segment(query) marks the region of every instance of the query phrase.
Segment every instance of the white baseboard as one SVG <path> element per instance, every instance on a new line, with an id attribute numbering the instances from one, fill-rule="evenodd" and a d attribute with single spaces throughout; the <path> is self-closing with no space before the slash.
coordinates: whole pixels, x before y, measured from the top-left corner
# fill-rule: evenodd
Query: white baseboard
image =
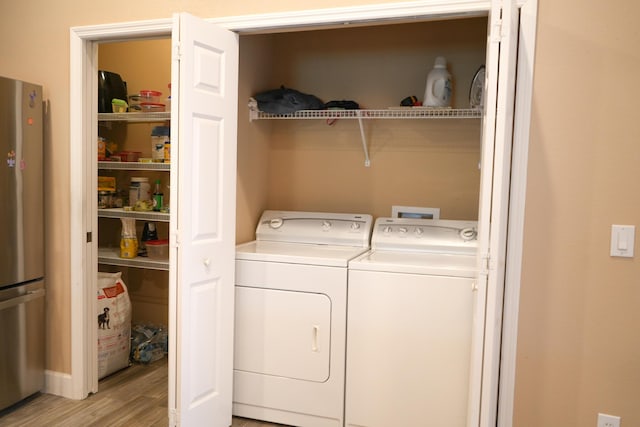
<path id="1" fill-rule="evenodd" d="M 72 378 L 70 374 L 55 371 L 45 370 L 45 387 L 44 391 L 45 393 L 67 398 L 72 399 L 78 399 L 74 396 L 73 389 Z"/>

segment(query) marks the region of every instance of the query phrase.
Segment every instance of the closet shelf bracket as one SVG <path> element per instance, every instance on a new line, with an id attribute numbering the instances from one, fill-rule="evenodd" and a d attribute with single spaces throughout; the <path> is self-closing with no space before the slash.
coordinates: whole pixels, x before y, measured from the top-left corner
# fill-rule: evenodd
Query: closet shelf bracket
<path id="1" fill-rule="evenodd" d="M 364 163 L 365 167 L 370 167 L 370 160 L 367 141 L 366 136 L 364 131 L 363 122 L 362 118 L 361 111 L 358 111 L 358 120 L 360 131 L 363 148 L 364 155 L 365 157 L 365 161 Z"/>

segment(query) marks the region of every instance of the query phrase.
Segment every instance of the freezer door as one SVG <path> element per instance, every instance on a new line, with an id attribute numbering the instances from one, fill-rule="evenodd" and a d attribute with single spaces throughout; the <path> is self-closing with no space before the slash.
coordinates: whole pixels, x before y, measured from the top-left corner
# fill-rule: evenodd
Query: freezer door
<path id="1" fill-rule="evenodd" d="M 0 290 L 0 357 L 0 410 L 5 408 L 36 392 L 42 390 L 44 386 L 45 328 L 45 292 L 43 280 L 26 285 Z"/>
<path id="2" fill-rule="evenodd" d="M 42 87 L 24 82 L 0 77 L 0 157 L 0 235 L 0 288 L 10 285 L 44 277 L 43 214 L 43 110 Z"/>

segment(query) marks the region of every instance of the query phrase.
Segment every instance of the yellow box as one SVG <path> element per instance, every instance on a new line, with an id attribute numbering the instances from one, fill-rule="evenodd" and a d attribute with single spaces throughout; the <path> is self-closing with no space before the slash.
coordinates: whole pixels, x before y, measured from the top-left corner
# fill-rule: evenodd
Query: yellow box
<path id="1" fill-rule="evenodd" d="M 98 176 L 98 191 L 116 191 L 116 181 L 115 177 Z"/>

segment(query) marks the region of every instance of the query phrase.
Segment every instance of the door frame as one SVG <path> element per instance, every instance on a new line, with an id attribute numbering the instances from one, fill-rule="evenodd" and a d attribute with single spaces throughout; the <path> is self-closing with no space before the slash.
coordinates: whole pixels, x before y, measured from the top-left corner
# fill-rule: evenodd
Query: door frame
<path id="1" fill-rule="evenodd" d="M 85 286 L 95 275 L 97 259 L 96 243 L 87 242 L 88 233 L 96 233 L 97 222 L 91 212 L 97 204 L 95 186 L 91 159 L 96 156 L 94 144 L 84 144 L 97 138 L 97 125 L 95 121 L 97 106 L 92 97 L 86 97 L 97 86 L 97 44 L 101 42 L 171 36 L 172 19 L 154 20 L 70 28 L 70 189 L 71 353 L 71 375 L 53 381 L 46 391 L 79 400 L 97 390 L 96 354 L 89 349 L 88 343 L 94 340 L 96 332 L 86 319 L 93 319 L 95 292 Z M 483 403 L 482 407 L 495 407 L 498 412 L 497 425 L 510 425 L 513 409 L 518 313 L 523 241 L 523 230 L 533 78 L 533 56 L 535 48 L 537 0 L 517 0 L 517 6 L 522 10 L 519 46 L 527 49 L 518 56 L 518 73 L 514 124 L 511 185 L 507 190 L 510 194 L 509 210 L 504 304 L 497 317 L 502 319 L 502 326 L 486 330 L 485 334 L 501 335 L 501 353 L 496 355 L 500 360 L 482 377 L 500 385 L 500 398 L 481 396 L 492 401 Z M 419 1 L 362 6 L 219 18 L 206 20 L 239 34 L 287 31 L 381 21 L 399 23 L 451 17 L 468 17 L 486 15 L 491 5 L 490 0 L 423 0 Z"/>

